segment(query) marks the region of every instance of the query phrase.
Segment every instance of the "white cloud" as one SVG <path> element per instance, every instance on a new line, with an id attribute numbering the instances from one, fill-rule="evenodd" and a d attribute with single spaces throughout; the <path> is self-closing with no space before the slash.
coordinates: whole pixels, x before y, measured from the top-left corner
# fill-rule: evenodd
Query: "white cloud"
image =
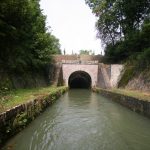
<path id="1" fill-rule="evenodd" d="M 45 15 L 47 15 L 47 22 L 48 26 L 51 26 L 52 33 L 60 40 L 60 43 L 62 47 L 62 50 L 65 49 L 67 54 L 71 54 L 73 49 L 74 54 L 75 53 L 79 53 L 77 52 L 81 49 L 89 49 L 94 50 L 96 54 L 100 54 L 102 50 L 100 40 L 96 38 L 96 32 L 95 25 L 96 19 L 94 15 L 92 13 L 89 7 L 86 5 L 84 0 L 41 0 L 41 8 L 42 8 Z"/>

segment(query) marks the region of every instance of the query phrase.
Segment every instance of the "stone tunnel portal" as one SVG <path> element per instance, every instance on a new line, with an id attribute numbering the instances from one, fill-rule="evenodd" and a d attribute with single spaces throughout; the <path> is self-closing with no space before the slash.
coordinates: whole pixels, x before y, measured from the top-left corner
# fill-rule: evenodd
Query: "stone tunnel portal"
<path id="1" fill-rule="evenodd" d="M 72 73 L 69 78 L 68 83 L 69 87 L 72 88 L 91 88 L 91 79 L 90 75 L 86 72 L 82 71 L 76 71 Z"/>

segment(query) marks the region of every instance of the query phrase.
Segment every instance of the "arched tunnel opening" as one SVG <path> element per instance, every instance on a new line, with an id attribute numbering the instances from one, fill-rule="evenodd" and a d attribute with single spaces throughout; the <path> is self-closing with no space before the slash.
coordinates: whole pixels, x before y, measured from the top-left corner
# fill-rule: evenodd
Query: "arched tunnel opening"
<path id="1" fill-rule="evenodd" d="M 91 79 L 90 75 L 86 72 L 82 71 L 77 71 L 73 73 L 72 73 L 69 78 L 68 85 L 69 83 L 69 88 L 84 88 L 88 89 L 91 88 Z"/>

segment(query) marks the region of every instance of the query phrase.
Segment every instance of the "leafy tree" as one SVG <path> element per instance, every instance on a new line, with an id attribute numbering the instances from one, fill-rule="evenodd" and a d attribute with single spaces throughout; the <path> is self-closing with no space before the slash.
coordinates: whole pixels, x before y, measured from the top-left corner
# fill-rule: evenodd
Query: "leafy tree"
<path id="1" fill-rule="evenodd" d="M 121 40 L 127 36 L 131 33 L 137 30 L 141 29 L 141 25 L 142 25 L 145 19 L 149 17 L 150 7 L 150 1 L 148 0 L 85 0 L 86 2 L 90 7 L 92 9 L 94 14 L 98 17 L 98 22 L 97 20 L 96 26 L 98 30 L 98 35 L 105 44 L 110 44 L 110 42 L 113 46 L 116 42 Z"/>
<path id="2" fill-rule="evenodd" d="M 79 54 L 80 52 L 80 55 L 84 54 L 82 55 L 90 55 L 92 52 L 92 50 L 80 50 Z"/>
<path id="3" fill-rule="evenodd" d="M 46 18 L 42 13 L 41 8 L 40 10 L 39 0 L 1 0 L 0 3 L 0 67 L 4 69 L 5 70 L 23 70 L 35 67 L 42 65 L 42 64 L 50 61 L 50 55 L 56 53 L 60 53 L 60 47 L 59 40 L 54 36 L 50 33 L 47 32 L 47 30 L 45 22 Z"/>
<path id="4" fill-rule="evenodd" d="M 106 59 L 107 57 L 110 62 L 115 62 L 113 63 L 124 61 L 128 59 L 128 58 L 137 59 L 135 58 L 139 56 L 137 55 L 142 55 L 143 52 L 144 54 L 146 49 L 150 48 L 150 41 L 149 43 L 150 35 L 150 23 L 145 23 L 147 24 L 144 24 L 140 32 L 139 31 L 134 33 L 135 34 L 131 34 L 126 40 L 122 41 L 118 41 L 114 46 L 110 44 L 106 46 L 105 53 Z M 134 54 L 134 58 L 133 56 Z M 141 61 L 143 61 L 142 59 Z"/>
<path id="5" fill-rule="evenodd" d="M 150 0 L 85 0 L 86 2 L 92 10 L 93 12 L 98 18 L 96 25 L 98 32 L 98 36 L 102 41 L 105 45 L 105 55 L 107 59 L 112 62 L 119 62 L 125 60 L 134 54 L 137 55 L 142 52 L 147 48 L 149 47 L 149 28 L 150 12 Z"/>

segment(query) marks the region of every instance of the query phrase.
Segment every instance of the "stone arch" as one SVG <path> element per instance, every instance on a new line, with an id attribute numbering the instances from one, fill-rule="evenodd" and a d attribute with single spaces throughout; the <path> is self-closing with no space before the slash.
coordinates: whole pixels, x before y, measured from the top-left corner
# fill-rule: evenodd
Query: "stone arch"
<path id="1" fill-rule="evenodd" d="M 85 65 L 79 64 L 81 65 L 77 64 L 63 64 L 62 67 L 63 75 L 63 79 L 66 86 L 70 86 L 68 84 L 69 78 L 71 75 L 73 73 L 77 71 L 82 71 L 88 73 L 91 78 L 91 85 L 92 87 L 96 86 L 98 77 L 97 78 L 98 74 L 98 65 Z"/>
<path id="2" fill-rule="evenodd" d="M 70 88 L 91 88 L 91 85 L 92 81 L 91 77 L 87 72 L 83 71 L 76 71 L 74 72 L 70 75 L 68 80 L 68 84 Z"/>

